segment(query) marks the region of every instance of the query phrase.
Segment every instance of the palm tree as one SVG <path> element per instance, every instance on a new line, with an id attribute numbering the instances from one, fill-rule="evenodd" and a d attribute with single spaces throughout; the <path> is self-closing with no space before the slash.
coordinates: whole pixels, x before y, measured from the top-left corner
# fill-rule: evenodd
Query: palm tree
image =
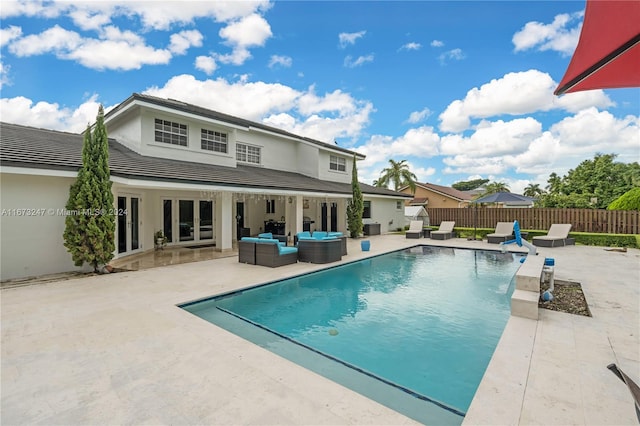
<path id="1" fill-rule="evenodd" d="M 553 172 L 552 172 L 549 177 L 547 182 L 548 184 L 546 188 L 551 194 L 560 194 L 562 185 L 562 179 L 557 173 Z"/>
<path id="2" fill-rule="evenodd" d="M 485 185 L 485 191 L 483 195 L 487 195 L 502 192 L 510 192 L 510 190 L 506 184 L 502 182 L 492 182 Z"/>
<path id="3" fill-rule="evenodd" d="M 543 193 L 543 191 L 539 184 L 535 184 L 531 183 L 524 189 L 523 195 L 534 198 L 537 197 Z"/>
<path id="4" fill-rule="evenodd" d="M 382 170 L 380 178 L 373 184 L 378 187 L 388 187 L 389 183 L 393 183 L 394 191 L 403 186 L 409 186 L 413 194 L 415 193 L 417 176 L 409 170 L 409 167 L 405 160 L 397 162 L 391 159 L 389 160 L 390 166 Z"/>

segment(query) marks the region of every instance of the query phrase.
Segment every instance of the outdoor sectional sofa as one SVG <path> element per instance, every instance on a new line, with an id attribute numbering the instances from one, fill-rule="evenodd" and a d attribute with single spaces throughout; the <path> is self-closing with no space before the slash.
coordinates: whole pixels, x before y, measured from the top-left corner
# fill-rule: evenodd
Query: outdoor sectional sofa
<path id="1" fill-rule="evenodd" d="M 275 267 L 296 263 L 298 260 L 298 249 L 295 247 L 288 247 L 284 245 L 277 240 L 273 239 L 260 239 L 255 243 L 256 257 L 256 265 Z"/>
<path id="2" fill-rule="evenodd" d="M 297 248 L 293 247 L 286 247 L 286 244 L 281 242 L 276 239 L 248 237 L 243 237 L 238 243 L 239 262 L 243 263 L 274 267 L 297 262 Z"/>
<path id="3" fill-rule="evenodd" d="M 335 232 L 315 231 L 313 233 L 307 232 L 299 232 L 296 236 L 298 251 L 298 258 L 300 262 L 323 263 L 327 263 L 341 260 L 342 255 L 347 255 L 346 238 L 342 233 Z"/>

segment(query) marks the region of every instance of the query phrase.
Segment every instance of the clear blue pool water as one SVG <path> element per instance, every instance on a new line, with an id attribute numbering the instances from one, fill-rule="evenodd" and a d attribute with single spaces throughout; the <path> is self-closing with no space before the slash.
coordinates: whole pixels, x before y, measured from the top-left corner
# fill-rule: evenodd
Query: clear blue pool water
<path id="1" fill-rule="evenodd" d="M 412 248 L 184 305 L 186 310 L 325 375 L 417 420 L 427 423 L 460 424 L 484 373 L 510 314 L 511 283 L 520 264 L 520 254 L 475 250 L 417 246 Z"/>

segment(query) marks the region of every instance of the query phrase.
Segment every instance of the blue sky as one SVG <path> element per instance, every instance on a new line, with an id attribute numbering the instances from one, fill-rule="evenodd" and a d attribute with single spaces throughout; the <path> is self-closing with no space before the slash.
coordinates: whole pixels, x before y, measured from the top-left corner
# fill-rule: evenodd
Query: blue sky
<path id="1" fill-rule="evenodd" d="M 221 2 L 187 1 L 72 1 L 2 1 L 1 14 L 0 112 L 2 121 L 80 133 L 95 117 L 99 103 L 109 110 L 135 92 L 181 100 L 273 126 L 364 153 L 368 158 L 359 164 L 359 179 L 370 184 L 392 160 L 406 160 L 420 181 L 445 185 L 481 177 L 507 184 L 513 192 L 521 192 L 530 182 L 544 186 L 551 171 L 561 175 L 597 153 L 616 153 L 623 163 L 640 160 L 640 89 L 593 90 L 556 97 L 552 93 L 564 74 L 579 37 L 585 3 L 581 1 L 353 1 L 243 1 Z"/>

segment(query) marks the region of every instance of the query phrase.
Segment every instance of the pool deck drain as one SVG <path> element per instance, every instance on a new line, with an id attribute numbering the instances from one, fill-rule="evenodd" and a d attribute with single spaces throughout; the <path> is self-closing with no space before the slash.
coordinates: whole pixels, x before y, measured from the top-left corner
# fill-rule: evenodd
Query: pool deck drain
<path id="1" fill-rule="evenodd" d="M 327 265 L 297 264 L 273 269 L 241 264 L 233 257 L 132 272 L 88 277 L 1 289 L 1 424 L 9 424 L 297 424 L 417 424 L 398 413 L 179 309 L 176 304 L 319 269 Z M 540 256 L 554 257 L 556 278 L 581 282 L 593 318 L 539 309 L 539 320 L 511 317 L 463 424 L 633 424 L 637 423 L 629 390 L 605 367 L 613 361 L 635 380 L 640 380 L 640 289 L 637 284 L 640 273 L 640 250 L 630 249 L 625 253 L 605 251 L 602 247 L 571 246 L 539 249 Z M 361 252 L 358 240 L 350 241 L 348 261 L 420 244 L 489 249 L 496 249 L 496 245 L 460 239 L 433 241 L 429 239 L 407 240 L 401 235 L 371 236 L 371 252 Z"/>

